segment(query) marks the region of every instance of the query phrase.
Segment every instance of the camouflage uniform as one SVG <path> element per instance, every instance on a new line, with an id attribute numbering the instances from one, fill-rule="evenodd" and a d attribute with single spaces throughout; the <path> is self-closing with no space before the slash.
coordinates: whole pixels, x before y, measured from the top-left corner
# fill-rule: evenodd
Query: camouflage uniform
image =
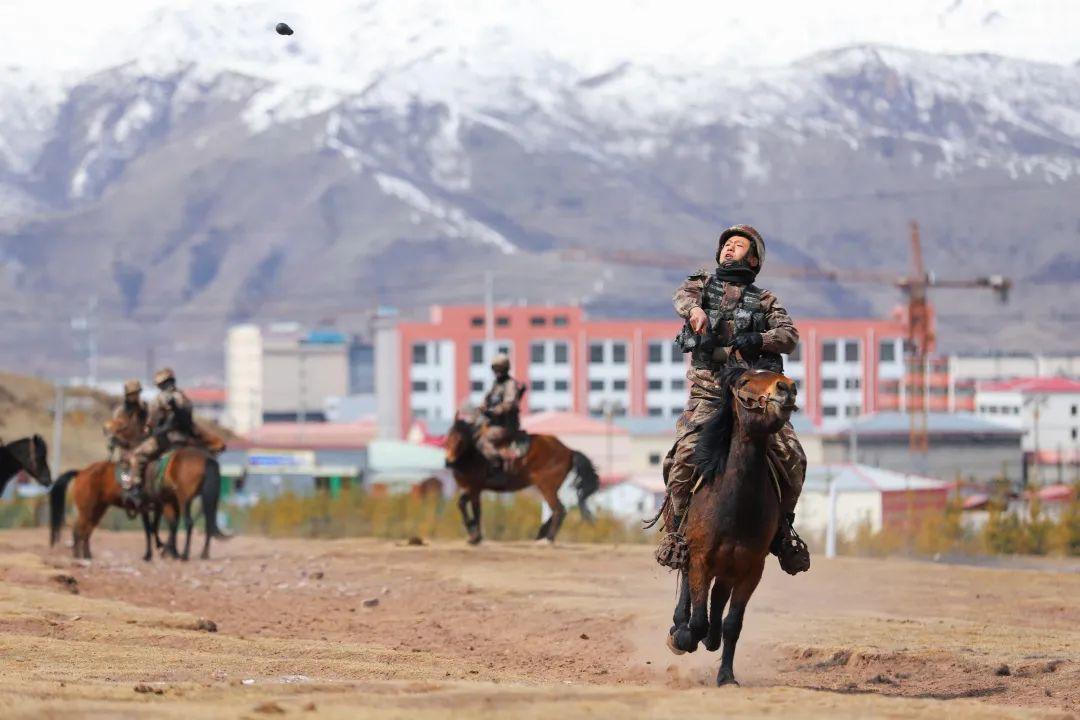
<path id="1" fill-rule="evenodd" d="M 115 449 L 120 449 L 124 455 L 138 445 L 145 437 L 148 414 L 147 404 L 140 399 L 141 385 L 138 381 L 127 381 L 124 387 L 125 401 L 115 408 L 111 421 L 105 424 L 105 433 L 109 440 L 109 453 L 111 459 Z"/>
<path id="2" fill-rule="evenodd" d="M 683 516 L 697 476 L 692 460 L 702 426 L 711 416 L 717 403 L 730 400 L 722 396 L 716 372 L 727 366 L 747 366 L 746 362 L 731 349 L 730 343 L 736 335 L 735 323 L 730 317 L 744 302 L 744 296 L 749 290 L 758 296 L 757 306 L 760 313 L 761 353 L 788 354 L 796 348 L 798 332 L 784 307 L 771 292 L 749 285 L 719 280 L 705 267 L 683 281 L 673 297 L 676 312 L 687 321 L 695 308 L 704 309 L 719 341 L 709 357 L 695 351 L 687 376 L 690 388 L 688 402 L 676 425 L 676 440 L 664 460 L 663 473 L 675 517 Z M 793 513 L 805 479 L 806 457 L 790 423 L 786 423 L 780 431 L 770 437 L 767 453 L 781 488 L 781 512 L 788 517 Z M 764 244 L 756 230 L 747 226 L 735 226 L 721 235 L 717 255 L 718 264 L 723 243 L 732 235 L 742 235 L 752 241 L 759 260 L 764 257 Z"/>
<path id="3" fill-rule="evenodd" d="M 504 461 L 513 460 L 511 442 L 520 430 L 520 403 L 525 391 L 524 386 L 509 375 L 509 361 L 504 355 L 493 360 L 493 369 L 505 368 L 505 375 L 499 375 L 485 397 L 481 410 L 488 420 L 487 426 L 483 430 L 478 441 L 478 446 L 482 454 L 491 461 L 497 470 L 503 469 Z"/>
<path id="4" fill-rule="evenodd" d="M 136 483 L 143 483 L 145 469 L 149 463 L 176 447 L 187 445 L 209 446 L 213 441 L 194 424 L 191 402 L 183 392 L 175 387 L 175 378 L 167 368 L 156 375 L 155 380 L 161 390 L 149 405 L 147 425 L 149 436 L 137 446 L 132 454 L 132 480 Z"/>

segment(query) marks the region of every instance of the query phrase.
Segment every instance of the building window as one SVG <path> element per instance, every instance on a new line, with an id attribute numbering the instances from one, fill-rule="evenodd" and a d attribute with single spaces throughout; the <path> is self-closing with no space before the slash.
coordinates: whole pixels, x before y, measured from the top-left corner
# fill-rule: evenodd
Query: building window
<path id="1" fill-rule="evenodd" d="M 856 390 L 860 388 L 861 384 L 860 378 L 846 378 L 845 381 L 845 389 L 850 390 Z"/>
<path id="2" fill-rule="evenodd" d="M 553 322 L 554 326 L 562 327 L 569 325 L 568 316 L 560 316 L 562 315 L 553 317 Z"/>
<path id="3" fill-rule="evenodd" d="M 428 382 L 420 380 L 416 380 L 411 383 L 412 391 L 417 392 L 423 393 L 428 391 Z"/>
<path id="4" fill-rule="evenodd" d="M 542 392 L 546 390 L 546 382 L 543 380 L 533 380 L 531 384 L 531 390 L 538 392 Z"/>
<path id="5" fill-rule="evenodd" d="M 663 362 L 663 350 L 664 344 L 655 342 L 650 342 L 648 345 L 648 362 L 651 364 L 658 364 Z"/>
<path id="6" fill-rule="evenodd" d="M 471 381 L 470 386 L 472 392 L 484 392 L 484 385 L 482 381 Z"/>
<path id="7" fill-rule="evenodd" d="M 896 361 L 895 342 L 891 340 L 881 341 L 879 348 L 879 361 L 891 363 Z"/>
<path id="8" fill-rule="evenodd" d="M 498 316 L 495 320 L 495 325 L 499 327 L 506 327 L 510 325 L 510 320 L 508 316 Z"/>
<path id="9" fill-rule="evenodd" d="M 547 412 L 546 406 L 540 405 L 530 405 L 530 412 L 534 413 L 538 413 Z"/>
<path id="10" fill-rule="evenodd" d="M 663 390 L 663 384 L 662 380 L 654 379 L 648 380 L 648 390 Z"/>
<path id="11" fill-rule="evenodd" d="M 822 383 L 822 388 L 826 390 L 838 389 L 838 380 L 835 378 L 823 378 Z"/>
<path id="12" fill-rule="evenodd" d="M 601 364 L 604 360 L 604 347 L 602 343 L 592 343 L 589 347 L 589 362 L 592 364 Z"/>
<path id="13" fill-rule="evenodd" d="M 484 348 L 482 344 L 478 343 L 473 343 L 470 348 L 470 362 L 474 365 L 481 365 L 484 361 Z"/>
<path id="14" fill-rule="evenodd" d="M 1071 408 L 1071 415 L 1073 416 L 1077 416 L 1078 414 L 1078 405 L 1072 405 Z"/>
<path id="15" fill-rule="evenodd" d="M 683 351 L 678 345 L 673 343 L 670 347 L 670 356 L 672 364 L 682 364 L 685 362 L 683 358 Z"/>
<path id="16" fill-rule="evenodd" d="M 649 465 L 656 466 L 661 464 L 662 458 L 660 453 L 649 453 Z"/>
<path id="17" fill-rule="evenodd" d="M 569 390 L 569 382 L 566 380 L 554 380 L 554 390 L 560 392 L 565 392 Z"/>
<path id="18" fill-rule="evenodd" d="M 597 407 L 591 407 L 588 412 L 590 417 L 599 418 L 603 417 L 604 413 L 603 408 Z"/>
<path id="19" fill-rule="evenodd" d="M 801 362 L 801 344 L 797 342 L 792 351 L 788 355 L 788 360 L 792 362 Z"/>
<path id="20" fill-rule="evenodd" d="M 626 390 L 627 383 L 626 380 L 617 379 L 612 381 L 612 389 L 617 391 L 621 391 Z"/>
<path id="21" fill-rule="evenodd" d="M 836 362 L 837 358 L 837 343 L 834 341 L 827 341 L 822 344 L 822 356 L 823 362 Z"/>
<path id="22" fill-rule="evenodd" d="M 547 323 L 547 318 L 540 316 L 534 316 L 530 318 L 530 326 L 545 326 Z"/>
<path id="23" fill-rule="evenodd" d="M 497 347 L 497 353 L 507 355 L 509 358 L 511 354 L 509 345 L 502 344 Z"/>
<path id="24" fill-rule="evenodd" d="M 613 364 L 626 364 L 626 344 L 617 342 L 612 344 Z"/>
<path id="25" fill-rule="evenodd" d="M 680 416 L 683 412 L 684 408 L 682 407 L 671 407 L 671 414 L 674 418 Z"/>
<path id="26" fill-rule="evenodd" d="M 855 363 L 859 361 L 859 343 L 856 341 L 847 341 L 845 344 L 845 361 L 848 363 Z"/>
<path id="27" fill-rule="evenodd" d="M 824 417 L 838 417 L 838 408 L 835 406 L 827 405 L 822 407 L 822 413 Z"/>
<path id="28" fill-rule="evenodd" d="M 857 417 L 861 412 L 861 406 L 857 405 L 850 405 L 845 408 L 845 417 Z"/>
<path id="29" fill-rule="evenodd" d="M 1078 428 L 1075 427 L 1071 429 L 1071 439 L 1075 441 L 1076 440 L 1078 439 Z"/>
<path id="30" fill-rule="evenodd" d="M 530 361 L 533 363 L 542 364 L 546 362 L 546 346 L 542 343 L 535 343 L 531 345 L 530 352 Z"/>
<path id="31" fill-rule="evenodd" d="M 603 391 L 605 386 L 604 380 L 590 380 L 589 385 L 589 389 L 592 391 Z"/>
<path id="32" fill-rule="evenodd" d="M 426 365 L 428 361 L 428 348 L 426 344 L 419 343 L 412 346 L 412 365 Z"/>
<path id="33" fill-rule="evenodd" d="M 483 316 L 473 316 L 470 321 L 471 327 L 483 327 L 485 324 L 485 320 Z"/>
<path id="34" fill-rule="evenodd" d="M 558 342 L 553 345 L 554 355 L 554 364 L 559 365 L 564 365 L 568 363 L 568 345 L 562 342 Z"/>
<path id="35" fill-rule="evenodd" d="M 681 379 L 673 379 L 670 384 L 671 390 L 683 390 L 685 387 L 685 380 Z"/>
<path id="36" fill-rule="evenodd" d="M 655 417 L 662 417 L 663 413 L 663 409 L 659 407 L 648 407 L 647 412 L 648 416 Z"/>
<path id="37" fill-rule="evenodd" d="M 428 412 L 426 408 L 412 408 L 412 414 L 415 419 L 426 419 L 428 416 Z"/>

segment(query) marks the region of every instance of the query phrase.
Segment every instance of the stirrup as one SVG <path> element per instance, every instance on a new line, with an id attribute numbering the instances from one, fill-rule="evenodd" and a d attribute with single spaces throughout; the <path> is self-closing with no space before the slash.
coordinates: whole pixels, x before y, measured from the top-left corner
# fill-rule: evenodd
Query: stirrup
<path id="1" fill-rule="evenodd" d="M 809 570 L 811 563 L 807 544 L 802 539 L 790 524 L 785 522 L 769 550 L 777 555 L 781 569 L 793 576 L 801 572 Z"/>
<path id="2" fill-rule="evenodd" d="M 678 532 L 668 532 L 662 539 L 655 553 L 656 561 L 662 566 L 677 570 L 684 570 L 688 566 L 689 554 L 689 548 L 685 536 Z"/>

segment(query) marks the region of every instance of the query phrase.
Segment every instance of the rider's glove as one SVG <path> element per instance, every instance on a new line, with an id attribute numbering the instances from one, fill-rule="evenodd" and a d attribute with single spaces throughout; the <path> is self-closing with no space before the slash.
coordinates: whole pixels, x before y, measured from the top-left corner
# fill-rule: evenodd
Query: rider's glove
<path id="1" fill-rule="evenodd" d="M 738 351 L 745 356 L 755 356 L 759 354 L 763 345 L 763 337 L 761 333 L 757 332 L 745 332 L 736 336 L 732 343 L 732 348 Z"/>

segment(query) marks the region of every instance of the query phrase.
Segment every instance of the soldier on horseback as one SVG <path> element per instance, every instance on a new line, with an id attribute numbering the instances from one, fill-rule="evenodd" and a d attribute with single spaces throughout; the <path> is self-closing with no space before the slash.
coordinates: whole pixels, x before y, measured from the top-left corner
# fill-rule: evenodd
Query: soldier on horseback
<path id="1" fill-rule="evenodd" d="M 119 448 L 121 459 L 144 440 L 148 414 L 147 404 L 141 400 L 142 386 L 138 379 L 125 381 L 123 388 L 124 396 L 123 402 L 115 408 L 111 420 L 105 423 L 104 431 L 109 441 L 108 449 L 110 461 L 114 456 L 115 452 Z"/>
<path id="2" fill-rule="evenodd" d="M 714 272 L 704 268 L 687 278 L 673 296 L 676 312 L 688 322 L 677 340 L 692 359 L 687 375 L 690 386 L 689 400 L 677 423 L 675 443 L 664 460 L 663 469 L 673 520 L 657 551 L 657 560 L 663 565 L 679 567 L 685 557 L 685 541 L 680 531 L 697 478 L 692 459 L 704 424 L 711 417 L 720 398 L 719 371 L 731 365 L 745 366 L 763 356 L 774 355 L 779 370 L 780 354 L 794 351 L 799 336 L 789 315 L 773 293 L 753 285 L 766 255 L 763 237 L 750 225 L 736 225 L 724 231 L 719 239 Z M 810 568 L 807 547 L 793 530 L 794 511 L 805 477 L 806 457 L 790 423 L 771 437 L 766 456 L 780 489 L 782 518 L 771 548 L 784 570 L 792 575 Z"/>
<path id="3" fill-rule="evenodd" d="M 137 446 L 132 454 L 131 473 L 126 479 L 125 492 L 130 496 L 136 488 L 142 488 L 146 466 L 173 448 L 186 445 L 199 445 L 210 448 L 220 443 L 199 428 L 194 421 L 191 400 L 177 387 L 175 375 L 171 368 L 164 368 L 154 375 L 154 381 L 160 392 L 150 403 L 146 425 L 147 437 Z"/>
<path id="4" fill-rule="evenodd" d="M 495 376 L 494 382 L 479 409 L 486 422 L 482 426 L 477 444 L 481 452 L 491 464 L 496 475 L 502 474 L 516 457 L 512 442 L 520 431 L 520 403 L 526 388 L 510 375 L 510 359 L 506 354 L 500 353 L 493 360 L 491 366 Z"/>

